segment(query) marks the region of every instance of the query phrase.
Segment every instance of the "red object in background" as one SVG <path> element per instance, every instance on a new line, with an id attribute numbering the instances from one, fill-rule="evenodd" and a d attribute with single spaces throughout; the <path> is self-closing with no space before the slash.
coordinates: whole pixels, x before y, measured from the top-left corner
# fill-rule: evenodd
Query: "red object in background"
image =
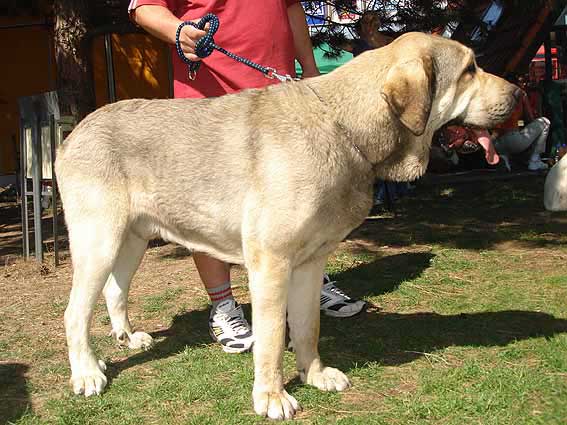
<path id="1" fill-rule="evenodd" d="M 530 81 L 537 82 L 545 78 L 545 48 L 543 44 L 538 50 L 535 56 L 530 63 L 529 72 Z M 552 64 L 552 77 L 554 80 L 567 78 L 567 68 L 559 63 L 556 47 L 551 48 Z"/>

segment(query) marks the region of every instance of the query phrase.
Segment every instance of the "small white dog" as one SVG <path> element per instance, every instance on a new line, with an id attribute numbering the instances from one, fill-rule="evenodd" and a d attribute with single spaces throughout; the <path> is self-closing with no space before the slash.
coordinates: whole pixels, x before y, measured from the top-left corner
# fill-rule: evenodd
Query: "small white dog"
<path id="1" fill-rule="evenodd" d="M 567 211 L 567 155 L 564 155 L 558 163 L 554 166 L 551 169 L 547 175 L 545 180 L 544 191 L 544 205 L 547 210 L 552 211 Z"/>

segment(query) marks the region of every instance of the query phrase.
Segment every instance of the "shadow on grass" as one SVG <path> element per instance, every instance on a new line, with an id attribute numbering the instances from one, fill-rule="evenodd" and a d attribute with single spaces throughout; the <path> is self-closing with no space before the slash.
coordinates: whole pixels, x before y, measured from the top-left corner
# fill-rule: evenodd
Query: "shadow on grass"
<path id="1" fill-rule="evenodd" d="M 322 356 L 329 363 L 345 370 L 349 370 L 365 362 L 377 362 L 383 365 L 395 366 L 410 362 L 434 351 L 452 346 L 490 347 L 495 346 L 504 346 L 517 341 L 540 337 L 548 338 L 558 334 L 567 332 L 567 320 L 555 318 L 551 315 L 539 312 L 508 310 L 504 311 L 451 315 L 442 315 L 430 312 L 424 312 L 405 314 L 371 312 L 351 320 L 322 319 L 320 348 Z"/>
<path id="2" fill-rule="evenodd" d="M 160 256 L 161 259 L 180 259 L 184 258 L 189 257 L 193 254 L 188 249 L 182 246 L 176 246 L 168 253 Z"/>
<path id="3" fill-rule="evenodd" d="M 397 366 L 413 361 L 435 351 L 454 346 L 488 347 L 504 346 L 517 341 L 541 337 L 549 338 L 561 333 L 567 333 L 567 320 L 555 318 L 551 315 L 539 312 L 510 310 L 506 311 L 451 315 L 443 315 L 427 312 L 405 314 L 385 313 L 367 313 L 350 319 L 322 318 L 320 348 L 321 355 L 326 364 L 348 371 L 370 362 L 377 362 L 382 365 Z M 107 373 L 110 381 L 124 370 L 151 361 L 166 358 L 179 353 L 187 346 L 196 346 L 212 343 L 207 330 L 208 310 L 198 310 L 176 316 L 170 329 L 152 333 L 153 338 L 162 338 L 151 350 L 134 354 L 125 359 L 109 364 Z M 250 305 L 245 305 L 249 317 Z"/>
<path id="4" fill-rule="evenodd" d="M 377 362 L 381 364 L 394 366 L 413 361 L 433 351 L 452 346 L 469 346 L 480 347 L 503 346 L 521 340 L 539 337 L 548 337 L 567 332 L 567 321 L 544 313 L 528 311 L 498 311 L 467 314 L 445 315 L 429 312 L 403 314 L 370 312 L 348 319 L 322 317 L 320 350 L 323 358 L 327 363 L 347 371 L 367 362 Z M 427 253 L 407 253 L 381 258 L 334 276 L 354 284 L 347 290 L 356 296 L 381 294 L 394 290 L 403 281 L 417 277 L 427 268 L 433 256 Z M 153 337 L 159 340 L 151 350 L 134 354 L 123 360 L 109 364 L 108 374 L 110 379 L 118 375 L 121 371 L 146 362 L 169 357 L 183 351 L 186 346 L 197 346 L 211 343 L 207 325 L 209 311 L 205 309 L 187 312 L 175 317 L 170 328 L 152 333 Z M 250 318 L 250 305 L 244 305 L 246 316 Z"/>
<path id="5" fill-rule="evenodd" d="M 439 244 L 444 246 L 477 250 L 488 249 L 505 242 L 513 242 L 525 247 L 553 247 L 566 242 L 567 228 L 567 213 L 549 213 L 543 209 L 543 178 L 535 175 L 532 180 L 472 183 L 456 185 L 428 187 L 421 187 L 411 196 L 407 197 L 396 203 L 394 215 L 389 217 L 371 217 L 359 228 L 352 233 L 350 238 L 358 238 L 376 242 L 381 245 L 404 246 L 415 244 Z"/>
<path id="6" fill-rule="evenodd" d="M 196 346 L 213 343 L 209 335 L 208 330 L 209 309 L 203 310 L 195 310 L 180 314 L 175 316 L 170 327 L 166 329 L 150 333 L 156 342 L 150 350 L 135 353 L 122 360 L 108 364 L 107 376 L 110 381 L 122 371 L 140 364 L 155 360 L 167 358 L 181 352 L 188 346 Z M 245 311 L 248 317 L 250 317 L 249 305 L 245 305 Z"/>
<path id="7" fill-rule="evenodd" d="M 0 363 L 0 423 L 10 423 L 15 422 L 25 414 L 31 410 L 31 404 L 26 382 L 26 374 L 29 368 L 27 365 L 19 363 Z"/>
<path id="8" fill-rule="evenodd" d="M 419 252 L 415 253 L 404 253 L 386 256 L 369 263 L 360 265 L 337 274 L 330 275 L 332 279 L 338 282 L 338 286 L 354 298 L 360 298 L 366 296 L 375 296 L 384 294 L 396 290 L 401 283 L 418 278 L 429 267 L 431 262 L 435 255 L 428 252 Z"/>

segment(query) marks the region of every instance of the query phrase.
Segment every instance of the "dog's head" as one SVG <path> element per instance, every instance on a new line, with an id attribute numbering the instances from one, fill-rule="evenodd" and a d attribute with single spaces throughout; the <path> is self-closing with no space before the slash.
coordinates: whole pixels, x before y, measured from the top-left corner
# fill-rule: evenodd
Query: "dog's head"
<path id="1" fill-rule="evenodd" d="M 356 118 L 359 127 L 367 126 L 369 140 L 376 140 L 370 148 L 378 177 L 396 181 L 412 180 L 423 174 L 427 166 L 433 133 L 450 121 L 480 128 L 491 128 L 505 120 L 515 107 L 519 94 L 518 88 L 501 78 L 485 72 L 477 66 L 472 50 L 455 41 L 421 33 L 409 33 L 400 37 L 386 47 L 365 53 L 353 61 L 352 70 L 365 77 L 365 81 L 352 86 L 366 85 L 367 90 L 359 94 L 358 102 L 362 105 L 375 105 L 375 109 L 366 113 L 359 109 L 360 115 L 367 118 Z M 368 123 L 373 117 L 377 120 L 371 128 Z M 345 68 L 345 74 L 352 71 Z"/>
<path id="2" fill-rule="evenodd" d="M 449 121 L 455 121 L 467 125 L 483 128 L 491 128 L 503 121 L 509 116 L 516 104 L 519 94 L 518 88 L 499 77 L 485 72 L 477 66 L 472 50 L 457 42 L 440 37 L 417 33 L 409 33 L 400 37 L 388 47 L 394 54 L 392 65 L 388 70 L 381 93 L 397 119 L 416 136 L 422 136 L 426 131 L 433 132 Z"/>

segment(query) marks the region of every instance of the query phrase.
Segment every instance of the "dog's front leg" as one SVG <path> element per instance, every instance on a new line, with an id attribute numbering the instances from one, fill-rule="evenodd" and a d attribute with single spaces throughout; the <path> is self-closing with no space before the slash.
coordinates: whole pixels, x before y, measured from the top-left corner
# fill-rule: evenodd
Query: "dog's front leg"
<path id="1" fill-rule="evenodd" d="M 312 385 L 324 391 L 341 391 L 351 386 L 348 378 L 338 369 L 323 366 L 318 353 L 318 346 L 320 323 L 320 295 L 326 257 L 297 267 L 292 273 L 288 299 L 288 321 L 290 329 L 290 337 L 296 353 L 296 363 L 302 382 Z"/>
<path id="2" fill-rule="evenodd" d="M 254 358 L 255 376 L 253 394 L 254 408 L 257 414 L 278 420 L 291 419 L 299 408 L 297 401 L 284 390 L 283 381 L 283 353 L 285 340 L 286 318 L 286 305 L 290 273 L 290 269 L 288 261 L 263 252 L 256 252 L 251 255 L 251 260 L 247 264 L 249 274 L 252 305 L 252 322 L 255 339 L 253 352 Z"/>

